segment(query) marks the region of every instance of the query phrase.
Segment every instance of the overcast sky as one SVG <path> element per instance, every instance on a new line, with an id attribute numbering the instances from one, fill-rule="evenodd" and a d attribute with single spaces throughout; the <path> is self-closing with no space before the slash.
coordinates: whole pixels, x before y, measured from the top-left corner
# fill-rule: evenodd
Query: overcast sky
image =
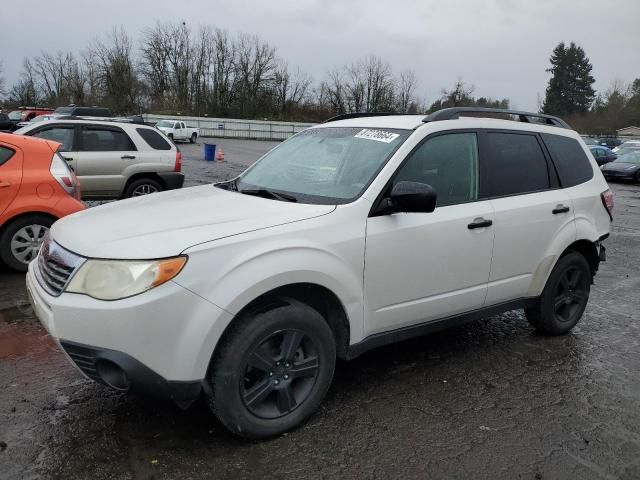
<path id="1" fill-rule="evenodd" d="M 536 110 L 538 93 L 543 96 L 547 80 L 548 57 L 556 43 L 574 41 L 584 48 L 593 65 L 596 89 L 605 91 L 615 78 L 628 82 L 640 76 L 640 0 L 273 0 L 109 0 L 100 2 L 88 0 L 5 1 L 0 39 L 0 58 L 4 64 L 4 76 L 9 87 L 19 76 L 23 57 L 35 55 L 42 51 L 81 50 L 96 36 L 121 25 L 137 40 L 142 30 L 157 21 L 182 20 L 194 27 L 205 24 L 258 35 L 273 45 L 290 66 L 298 66 L 312 74 L 317 83 L 327 70 L 370 54 L 375 54 L 389 61 L 396 72 L 406 68 L 415 70 L 419 79 L 418 95 L 431 102 L 439 97 L 440 91 L 460 78 L 475 86 L 475 95 L 510 98 L 514 107 Z"/>

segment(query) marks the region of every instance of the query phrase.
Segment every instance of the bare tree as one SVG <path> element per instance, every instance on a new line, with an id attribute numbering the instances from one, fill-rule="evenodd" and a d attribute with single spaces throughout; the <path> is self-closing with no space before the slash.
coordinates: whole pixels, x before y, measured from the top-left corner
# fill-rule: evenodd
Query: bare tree
<path id="1" fill-rule="evenodd" d="M 399 112 L 406 113 L 410 111 L 412 104 L 415 106 L 415 98 L 414 98 L 417 81 L 415 71 L 411 70 L 403 70 L 399 75 L 397 83 L 397 109 Z"/>
<path id="2" fill-rule="evenodd" d="M 267 96 L 266 91 L 276 67 L 275 56 L 275 49 L 267 43 L 262 41 L 256 36 L 241 34 L 236 42 L 235 69 L 235 78 L 241 116 L 253 116 L 259 111 L 261 104 Z"/>
<path id="3" fill-rule="evenodd" d="M 29 59 L 25 58 L 23 62 L 23 68 L 20 80 L 15 84 L 14 84 L 9 93 L 9 102 L 15 105 L 36 105 L 40 103 L 41 98 L 35 80 L 35 73 L 33 65 Z"/>
<path id="4" fill-rule="evenodd" d="M 102 39 L 96 39 L 90 49 L 98 64 L 98 76 L 105 96 L 103 101 L 115 111 L 119 113 L 129 113 L 139 111 L 139 83 L 132 53 L 132 41 L 123 28 L 113 28 L 111 33 Z"/>
<path id="5" fill-rule="evenodd" d="M 0 62 L 0 98 L 2 97 L 6 94 L 5 87 L 5 79 L 3 73 L 3 63 L 1 59 Z"/>
<path id="6" fill-rule="evenodd" d="M 321 84 L 318 97 L 320 105 L 326 105 L 334 114 L 342 114 L 347 112 L 347 90 L 342 72 L 336 69 L 333 69 L 327 75 L 328 79 Z"/>
<path id="7" fill-rule="evenodd" d="M 282 116 L 285 117 L 289 115 L 293 106 L 297 106 L 305 99 L 312 81 L 311 77 L 298 67 L 293 73 L 290 72 L 287 63 L 281 60 L 274 74 L 274 87 L 276 102 Z"/>

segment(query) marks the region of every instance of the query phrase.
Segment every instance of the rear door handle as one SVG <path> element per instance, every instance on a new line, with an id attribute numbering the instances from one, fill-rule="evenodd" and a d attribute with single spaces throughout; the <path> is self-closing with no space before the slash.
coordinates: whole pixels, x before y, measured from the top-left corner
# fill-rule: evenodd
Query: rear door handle
<path id="1" fill-rule="evenodd" d="M 70 157 L 63 157 L 65 156 L 62 157 L 65 161 L 70 162 L 74 160 L 74 159 Z"/>
<path id="2" fill-rule="evenodd" d="M 0 181 L 0 188 L 6 188 L 11 186 L 11 183 L 9 182 L 4 181 Z"/>
<path id="3" fill-rule="evenodd" d="M 554 215 L 564 213 L 566 213 L 570 211 L 570 207 L 560 204 L 559 203 L 552 211 L 552 212 Z"/>
<path id="4" fill-rule="evenodd" d="M 132 155 L 124 155 L 120 157 L 122 158 L 120 159 L 135 159 L 136 157 Z"/>
<path id="5" fill-rule="evenodd" d="M 481 218 L 476 218 L 472 223 L 468 224 L 468 229 L 472 229 L 483 228 L 488 227 L 492 225 L 492 220 Z"/>

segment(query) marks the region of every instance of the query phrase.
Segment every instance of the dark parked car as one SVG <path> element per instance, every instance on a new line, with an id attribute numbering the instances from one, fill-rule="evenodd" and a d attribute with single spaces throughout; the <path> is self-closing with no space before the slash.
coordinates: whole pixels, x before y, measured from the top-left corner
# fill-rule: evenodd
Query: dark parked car
<path id="1" fill-rule="evenodd" d="M 598 140 L 598 144 L 602 146 L 605 146 L 609 148 L 614 148 L 622 144 L 623 142 L 619 138 L 613 137 L 604 137 L 599 139 Z"/>
<path id="2" fill-rule="evenodd" d="M 0 112 L 0 131 L 11 131 L 13 126 L 12 122 L 6 113 Z"/>
<path id="3" fill-rule="evenodd" d="M 596 161 L 600 166 L 613 161 L 617 159 L 617 154 L 607 147 L 601 146 L 589 146 L 590 150 L 594 157 L 595 157 Z"/>
<path id="4" fill-rule="evenodd" d="M 110 117 L 113 115 L 109 109 L 100 107 L 84 107 L 73 105 L 68 105 L 70 106 L 56 108 L 52 115 L 55 117 L 71 116 L 86 117 Z"/>
<path id="5" fill-rule="evenodd" d="M 630 180 L 640 183 L 640 150 L 634 150 L 619 156 L 615 161 L 606 164 L 602 166 L 601 171 L 607 180 L 613 179 Z"/>

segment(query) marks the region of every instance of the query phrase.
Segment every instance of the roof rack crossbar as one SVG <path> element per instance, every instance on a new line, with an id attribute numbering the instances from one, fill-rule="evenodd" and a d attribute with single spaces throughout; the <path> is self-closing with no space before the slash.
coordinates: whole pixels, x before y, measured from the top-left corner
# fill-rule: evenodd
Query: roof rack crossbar
<path id="1" fill-rule="evenodd" d="M 538 113 L 505 109 L 499 109 L 476 107 L 453 107 L 436 111 L 427 116 L 422 121 L 426 123 L 436 121 L 457 119 L 465 114 L 470 113 L 501 114 L 517 117 L 519 122 L 532 123 L 530 119 L 533 118 L 544 120 L 544 123 L 550 125 L 562 128 L 571 129 L 571 127 L 563 120 L 555 116 Z"/>
<path id="2" fill-rule="evenodd" d="M 355 112 L 349 113 L 341 114 L 331 117 L 323 122 L 324 123 L 334 122 L 334 121 L 365 117 L 381 116 L 385 116 L 394 115 L 394 113 L 388 112 Z"/>

